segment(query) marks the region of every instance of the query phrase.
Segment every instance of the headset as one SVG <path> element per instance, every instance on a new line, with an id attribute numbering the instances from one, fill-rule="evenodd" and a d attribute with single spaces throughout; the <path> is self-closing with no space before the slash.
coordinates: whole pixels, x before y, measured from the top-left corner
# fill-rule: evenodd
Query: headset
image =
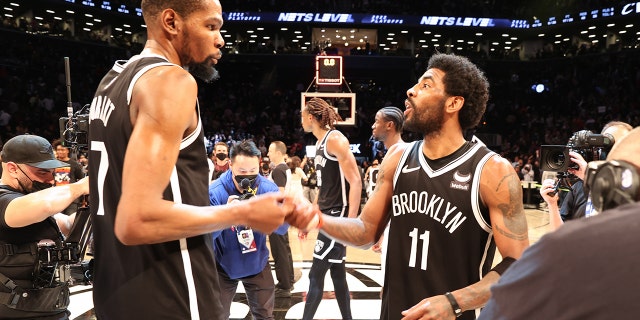
<path id="1" fill-rule="evenodd" d="M 591 195 L 592 204 L 594 209 L 599 212 L 625 204 L 635 202 L 640 200 L 640 177 L 639 168 L 629 162 L 620 160 L 612 160 L 608 161 L 595 161 L 589 162 L 585 174 L 585 188 Z"/>

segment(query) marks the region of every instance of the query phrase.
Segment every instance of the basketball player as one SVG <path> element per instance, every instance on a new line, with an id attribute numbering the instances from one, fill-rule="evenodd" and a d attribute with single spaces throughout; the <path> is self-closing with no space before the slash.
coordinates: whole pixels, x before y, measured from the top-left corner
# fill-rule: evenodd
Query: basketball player
<path id="1" fill-rule="evenodd" d="M 325 100 L 318 98 L 313 98 L 306 103 L 301 115 L 302 126 L 305 132 L 310 132 L 317 138 L 315 162 L 319 192 L 316 200 L 320 210 L 326 215 L 337 217 L 346 217 L 355 218 L 359 210 L 361 198 L 362 182 L 355 158 L 351 152 L 348 139 L 340 132 L 335 129 L 335 123 L 341 119 L 337 112 Z M 323 295 L 324 285 L 324 279 L 327 271 L 331 270 L 331 276 L 335 290 L 335 294 L 343 319 L 351 319 L 350 296 L 346 280 L 345 260 L 346 254 L 346 249 L 344 245 L 319 232 L 314 250 L 312 266 L 309 275 L 310 283 L 302 319 L 308 320 L 313 319 Z"/>
<path id="2" fill-rule="evenodd" d="M 372 136 L 377 140 L 382 142 L 387 150 L 397 143 L 404 143 L 402 136 L 404 120 L 404 114 L 399 108 L 393 107 L 383 107 L 375 114 L 375 121 L 372 127 Z M 384 271 L 386 263 L 388 232 L 389 229 L 387 225 L 382 235 L 376 244 L 373 245 L 372 250 L 381 253 L 381 266 L 383 273 Z M 371 198 L 376 183 L 379 170 L 378 166 L 375 173 L 375 179 L 373 182 L 373 187 L 371 187 L 371 179 L 369 183 L 371 189 L 367 196 Z M 374 163 L 379 160 L 375 159 Z"/>
<path id="3" fill-rule="evenodd" d="M 143 0 L 141 6 L 147 29 L 147 40 L 143 52 L 127 61 L 118 61 L 100 83 L 90 109 L 90 191 L 95 243 L 95 277 L 93 293 L 96 316 L 101 319 L 221 319 L 222 315 L 212 244 L 211 232 L 239 224 L 249 226 L 261 232 L 270 233 L 283 223 L 285 217 L 293 208 L 289 199 L 277 194 L 264 195 L 225 206 L 209 206 L 207 187 L 209 180 L 204 139 L 197 98 L 197 84 L 191 73 L 208 81 L 216 77 L 214 66 L 221 57 L 220 49 L 224 44 L 220 31 L 223 22 L 221 5 L 218 0 Z"/>
<path id="4" fill-rule="evenodd" d="M 372 137 L 376 140 L 382 142 L 387 150 L 393 145 L 404 142 L 401 136 L 403 128 L 404 116 L 402 111 L 395 107 L 386 107 L 379 109 L 375 116 L 375 121 L 371 128 L 372 128 Z M 365 175 L 369 180 L 367 194 L 369 198 L 375 188 L 378 170 L 377 166 L 379 160 L 374 159 L 371 165 L 375 165 L 374 169 L 376 169 L 374 173 Z"/>
<path id="5" fill-rule="evenodd" d="M 586 179 L 585 186 L 591 190 L 591 198 L 608 205 L 603 208 L 613 208 L 602 212 L 597 216 L 568 222 L 561 228 L 545 236 L 525 251 L 521 259 L 515 263 L 492 289 L 491 299 L 480 315 L 479 319 L 524 319 L 534 317 L 538 319 L 629 319 L 640 313 L 640 306 L 637 302 L 640 280 L 636 267 L 640 262 L 640 235 L 637 231 L 640 224 L 640 152 L 640 127 L 636 127 L 615 144 L 607 157 L 608 166 L 601 163 L 594 180 Z M 617 160 L 616 169 L 611 160 Z"/>
<path id="6" fill-rule="evenodd" d="M 368 247 L 375 243 L 390 220 L 390 227 L 381 319 L 451 319 L 458 316 L 462 319 L 474 319 L 490 296 L 489 288 L 529 244 L 522 199 L 520 180 L 508 161 L 487 149 L 482 143 L 464 140 L 463 131 L 477 125 L 485 110 L 489 92 L 487 80 L 479 69 L 464 57 L 437 53 L 430 58 L 428 68 L 416 85 L 407 90 L 404 128 L 423 134 L 424 140 L 392 146 L 382 162 L 376 188 L 357 219 L 336 218 L 322 215 L 317 224 L 323 233 L 350 245 Z M 505 259 L 494 268 L 490 270 L 496 245 Z"/>

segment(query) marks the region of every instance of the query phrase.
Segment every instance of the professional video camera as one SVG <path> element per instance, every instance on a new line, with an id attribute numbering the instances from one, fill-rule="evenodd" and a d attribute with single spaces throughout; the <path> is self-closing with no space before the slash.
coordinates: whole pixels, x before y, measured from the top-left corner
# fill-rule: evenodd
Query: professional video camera
<path id="1" fill-rule="evenodd" d="M 71 97 L 70 69 L 69 62 L 69 57 L 64 57 L 65 67 L 65 71 L 67 91 L 67 117 L 61 117 L 59 120 L 60 140 L 63 142 L 64 146 L 71 148 L 74 155 L 78 151 L 83 150 L 87 150 L 89 143 L 88 139 L 89 117 L 90 108 L 89 104 L 84 105 L 82 108 L 74 113 Z"/>
<path id="2" fill-rule="evenodd" d="M 54 243 L 46 242 L 39 246 L 40 264 L 36 268 L 34 275 L 36 279 L 40 278 L 42 285 L 49 279 L 60 277 L 61 272 L 49 272 L 63 266 L 71 269 L 71 279 L 59 278 L 58 281 L 67 281 L 73 283 L 91 281 L 91 261 L 83 261 L 91 239 L 92 225 L 88 196 L 84 196 L 81 204 L 78 208 L 71 231 L 62 243 Z M 60 117 L 59 122 L 60 138 L 64 146 L 71 149 L 71 155 L 75 157 L 81 152 L 87 152 L 89 148 L 89 141 L 88 137 L 90 104 L 86 104 L 79 110 L 74 113 L 71 97 L 70 66 L 68 57 L 64 57 L 67 92 L 67 117 Z"/>
<path id="3" fill-rule="evenodd" d="M 560 145 L 541 145 L 541 158 L 540 165 L 542 171 L 565 172 L 569 169 L 578 169 L 577 164 L 572 162 L 568 152 L 573 151 L 579 154 L 588 162 L 598 160 L 601 151 L 610 149 L 615 142 L 613 137 L 608 134 L 595 134 L 588 130 L 584 130 L 573 133 L 566 146 Z"/>
<path id="4" fill-rule="evenodd" d="M 64 145 L 72 149 L 76 155 L 78 151 L 84 151 L 88 150 L 89 143 L 88 140 L 89 116 L 89 105 L 87 104 L 81 109 L 74 113 L 69 117 L 61 117 L 59 120 L 60 138 Z"/>

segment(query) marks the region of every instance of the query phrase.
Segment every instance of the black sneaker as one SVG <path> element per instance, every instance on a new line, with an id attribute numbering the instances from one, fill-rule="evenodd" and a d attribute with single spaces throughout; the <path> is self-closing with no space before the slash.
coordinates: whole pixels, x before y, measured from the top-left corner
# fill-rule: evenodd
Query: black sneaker
<path id="1" fill-rule="evenodd" d="M 291 289 L 287 289 L 277 288 L 275 290 L 275 297 L 278 298 L 290 298 L 292 294 L 291 293 Z"/>

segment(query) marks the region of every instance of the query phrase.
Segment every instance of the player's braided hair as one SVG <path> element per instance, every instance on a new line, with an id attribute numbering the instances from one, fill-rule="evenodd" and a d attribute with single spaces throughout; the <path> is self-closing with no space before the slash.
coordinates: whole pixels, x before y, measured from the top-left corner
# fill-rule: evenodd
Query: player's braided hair
<path id="1" fill-rule="evenodd" d="M 324 100 L 320 98 L 315 97 L 306 102 L 306 110 L 309 114 L 313 115 L 316 120 L 320 123 L 320 126 L 324 128 L 335 129 L 335 122 L 343 120 L 340 115 L 336 112 L 334 108 Z"/>

